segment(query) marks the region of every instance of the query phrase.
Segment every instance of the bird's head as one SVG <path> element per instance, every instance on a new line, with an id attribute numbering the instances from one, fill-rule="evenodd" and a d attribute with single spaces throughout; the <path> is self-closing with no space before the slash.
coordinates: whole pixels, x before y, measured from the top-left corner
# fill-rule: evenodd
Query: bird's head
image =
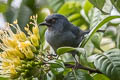
<path id="1" fill-rule="evenodd" d="M 48 27 L 48 29 L 57 30 L 62 30 L 66 27 L 69 26 L 70 23 L 69 22 L 66 17 L 60 14 L 53 14 L 51 15 L 50 15 L 46 17 L 44 22 L 40 23 L 40 25 L 44 25 Z"/>

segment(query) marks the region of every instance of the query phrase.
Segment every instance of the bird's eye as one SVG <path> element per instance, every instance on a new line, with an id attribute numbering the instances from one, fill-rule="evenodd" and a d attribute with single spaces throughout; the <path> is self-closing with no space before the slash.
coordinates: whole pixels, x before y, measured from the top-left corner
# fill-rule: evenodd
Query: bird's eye
<path id="1" fill-rule="evenodd" d="M 46 22 L 51 23 L 55 23 L 56 21 L 56 19 L 48 19 L 50 20 L 46 20 Z"/>
<path id="2" fill-rule="evenodd" d="M 51 22 L 54 23 L 57 21 L 55 19 L 51 19 Z"/>

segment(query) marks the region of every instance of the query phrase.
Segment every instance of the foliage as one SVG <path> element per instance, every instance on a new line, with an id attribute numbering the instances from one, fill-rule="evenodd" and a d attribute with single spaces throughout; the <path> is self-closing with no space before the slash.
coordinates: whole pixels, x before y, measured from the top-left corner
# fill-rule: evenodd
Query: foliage
<path id="1" fill-rule="evenodd" d="M 13 79 L 26 80 L 37 80 L 35 79 L 42 80 L 120 80 L 120 75 L 119 77 L 120 71 L 120 35 L 120 4 L 119 6 L 120 0 L 22 0 L 22 1 L 19 7 L 15 7 L 15 5 L 13 5 L 14 0 L 8 0 L 7 2 L 1 1 L 0 2 L 0 12 L 4 17 L 7 23 L 5 29 L 1 30 L 0 31 L 0 80 L 8 80 L 9 78 Z M 54 52 L 46 42 L 44 38 L 44 34 L 47 27 L 41 26 L 38 28 L 40 22 L 44 21 L 44 18 L 48 15 L 53 13 L 58 13 L 63 15 L 67 17 L 69 21 L 77 27 L 79 27 L 83 30 L 91 30 L 90 33 L 84 36 L 85 37 L 82 41 L 77 48 L 71 47 L 62 47 L 58 49 L 57 50 L 57 56 L 54 55 Z M 75 56 L 78 62 L 76 65 L 74 58 L 68 53 L 71 51 L 77 51 L 80 53 Z M 105 30 L 105 32 L 96 32 L 99 30 Z M 36 15 L 37 16 L 32 16 L 32 15 Z"/>

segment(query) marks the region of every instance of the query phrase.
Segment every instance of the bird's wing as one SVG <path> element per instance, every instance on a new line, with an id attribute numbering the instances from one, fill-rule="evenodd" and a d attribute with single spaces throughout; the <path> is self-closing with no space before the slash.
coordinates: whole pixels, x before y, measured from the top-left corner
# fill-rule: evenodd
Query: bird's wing
<path id="1" fill-rule="evenodd" d="M 83 31 L 78 27 L 74 27 L 74 25 L 71 29 L 72 33 L 76 36 L 75 43 L 74 44 L 78 46 L 83 39 L 84 39 L 84 35 L 89 33 L 89 31 Z"/>
<path id="2" fill-rule="evenodd" d="M 79 36 L 85 32 L 81 30 L 77 27 L 73 27 L 75 26 L 71 27 L 71 29 L 72 33 L 77 37 L 75 38 L 79 37 L 81 37 Z"/>

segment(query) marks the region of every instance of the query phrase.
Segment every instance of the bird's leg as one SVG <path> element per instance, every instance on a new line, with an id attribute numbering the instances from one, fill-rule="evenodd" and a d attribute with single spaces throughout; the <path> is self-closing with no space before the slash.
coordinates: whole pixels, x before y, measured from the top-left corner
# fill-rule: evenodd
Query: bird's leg
<path id="1" fill-rule="evenodd" d="M 75 56 L 77 54 L 73 53 L 72 54 L 72 55 L 74 59 L 75 63 L 75 67 L 72 69 L 77 69 L 77 67 L 79 64 L 79 63 Z"/>

